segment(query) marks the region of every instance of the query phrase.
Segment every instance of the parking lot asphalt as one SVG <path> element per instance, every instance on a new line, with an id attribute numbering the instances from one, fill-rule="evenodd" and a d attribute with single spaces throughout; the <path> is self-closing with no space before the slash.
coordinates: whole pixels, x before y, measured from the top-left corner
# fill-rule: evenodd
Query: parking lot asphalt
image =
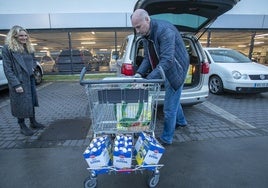
<path id="1" fill-rule="evenodd" d="M 268 130 L 267 126 L 268 118 L 265 114 L 268 109 L 267 101 L 268 93 L 254 95 L 237 95 L 211 96 L 207 102 L 189 107 L 183 107 L 189 126 L 175 131 L 174 145 L 167 147 L 160 162 L 165 165 L 160 170 L 161 175 L 158 187 L 183 187 L 188 188 L 205 187 L 251 187 L 266 188 L 268 184 L 267 174 L 268 170 L 268 151 L 267 147 L 268 135 Z M 82 154 L 91 139 L 90 120 L 88 112 L 88 102 L 85 89 L 76 82 L 55 82 L 51 83 L 45 83 L 38 87 L 38 91 L 40 107 L 36 108 L 37 120 L 47 127 L 43 130 L 38 130 L 31 138 L 21 135 L 15 118 L 11 116 L 8 98 L 0 99 L 0 164 L 1 168 L 0 175 L 0 187 L 7 188 L 20 187 L 25 188 L 60 187 L 83 187 L 83 181 L 88 176 L 87 165 Z M 146 187 L 147 172 L 143 174 L 123 174 L 99 175 L 98 180 L 98 187 Z M 155 131 L 156 136 L 160 134 L 162 130 L 163 118 L 162 109 L 160 106 Z"/>

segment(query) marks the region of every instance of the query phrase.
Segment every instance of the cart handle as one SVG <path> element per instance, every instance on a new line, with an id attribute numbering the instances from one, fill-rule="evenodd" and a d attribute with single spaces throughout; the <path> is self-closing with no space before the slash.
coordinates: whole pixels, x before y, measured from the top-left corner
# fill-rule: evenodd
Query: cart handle
<path id="1" fill-rule="evenodd" d="M 125 77 L 128 79 L 121 79 L 124 77 L 117 77 L 109 79 L 95 80 L 86 80 L 84 79 L 86 72 L 87 72 L 86 67 L 83 67 L 80 74 L 80 85 L 93 84 L 97 84 L 114 83 L 164 83 L 165 81 L 165 75 L 163 70 L 162 67 L 159 67 L 161 74 L 163 78 L 161 79 L 147 79 L 131 77 Z"/>

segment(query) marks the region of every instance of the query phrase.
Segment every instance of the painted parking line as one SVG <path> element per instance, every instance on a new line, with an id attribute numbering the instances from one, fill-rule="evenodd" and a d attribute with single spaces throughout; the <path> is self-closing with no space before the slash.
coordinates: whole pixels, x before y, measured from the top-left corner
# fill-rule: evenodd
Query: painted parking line
<path id="1" fill-rule="evenodd" d="M 54 82 L 47 82 L 49 83 L 45 83 L 38 87 L 37 86 L 37 91 L 38 91 L 52 84 Z"/>
<path id="2" fill-rule="evenodd" d="M 232 122 L 233 123 L 238 127 L 242 129 L 255 129 L 256 127 L 240 119 L 236 116 L 233 115 L 219 107 L 207 101 L 201 104 L 203 105 L 214 112 L 221 117 L 227 120 Z"/>

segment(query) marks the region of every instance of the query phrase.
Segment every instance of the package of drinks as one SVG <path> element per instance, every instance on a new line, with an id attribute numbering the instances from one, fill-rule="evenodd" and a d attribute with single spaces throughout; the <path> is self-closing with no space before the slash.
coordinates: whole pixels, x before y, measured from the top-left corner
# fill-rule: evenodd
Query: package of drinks
<path id="1" fill-rule="evenodd" d="M 102 135 L 104 136 L 99 136 L 95 138 L 93 138 L 89 145 L 84 152 L 83 155 L 90 168 L 99 168 L 104 166 L 108 166 L 111 160 L 111 143 L 110 138 L 106 135 Z"/>
<path id="2" fill-rule="evenodd" d="M 149 141 L 153 139 L 153 137 L 151 135 L 144 132 L 141 132 L 139 135 L 139 136 L 135 144 L 134 151 L 133 150 L 133 155 L 136 156 L 139 150 L 143 144 L 143 143 L 145 139 L 149 140 Z"/>
<path id="3" fill-rule="evenodd" d="M 113 154 L 113 166 L 116 168 L 120 169 L 131 168 L 132 160 L 132 149 L 133 145 L 132 140 L 132 136 L 130 135 L 126 135 L 120 134 L 122 135 L 117 135 L 114 141 Z"/>
<path id="4" fill-rule="evenodd" d="M 165 151 L 165 149 L 157 140 L 157 139 L 151 136 L 145 136 L 143 141 L 138 148 L 138 151 L 136 155 L 136 160 L 138 165 L 154 165 L 158 164 L 162 156 Z M 143 136 L 145 135 L 144 133 Z M 137 146 L 137 143 L 136 144 Z"/>

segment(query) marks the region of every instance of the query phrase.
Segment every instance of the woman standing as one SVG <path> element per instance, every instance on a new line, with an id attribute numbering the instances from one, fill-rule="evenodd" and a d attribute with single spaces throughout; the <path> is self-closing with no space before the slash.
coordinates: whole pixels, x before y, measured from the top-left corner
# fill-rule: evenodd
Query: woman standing
<path id="1" fill-rule="evenodd" d="M 30 118 L 30 127 L 34 129 L 39 128 L 44 128 L 44 125 L 38 123 L 35 119 L 35 112 L 34 107 L 38 105 L 35 82 L 34 74 L 34 70 L 36 66 L 36 62 L 34 56 L 34 49 L 30 42 L 30 38 L 28 34 L 27 30 L 20 26 L 13 26 L 8 33 L 6 39 L 5 44 L 2 51 L 3 59 L 3 65 L 5 74 L 7 78 L 8 82 L 10 97 L 11 109 L 12 115 L 18 119 L 18 123 L 20 127 L 21 133 L 26 136 L 30 136 L 34 133 L 31 129 L 26 126 L 25 122 L 25 118 Z"/>

